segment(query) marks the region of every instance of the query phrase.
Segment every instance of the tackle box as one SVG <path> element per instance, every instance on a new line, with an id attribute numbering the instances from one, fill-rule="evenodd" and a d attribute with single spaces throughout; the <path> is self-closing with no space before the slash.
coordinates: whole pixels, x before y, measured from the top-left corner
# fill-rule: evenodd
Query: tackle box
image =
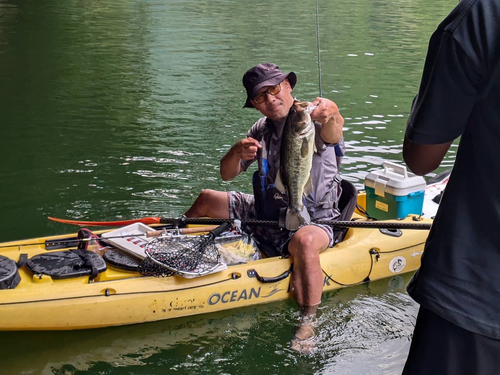
<path id="1" fill-rule="evenodd" d="M 379 220 L 398 219 L 402 219 L 411 214 L 421 215 L 422 213 L 426 183 L 424 178 L 407 172 L 406 167 L 394 163 L 384 162 L 383 165 L 384 169 L 373 171 L 369 173 L 365 176 L 364 182 L 366 194 L 366 209 L 369 215 Z"/>

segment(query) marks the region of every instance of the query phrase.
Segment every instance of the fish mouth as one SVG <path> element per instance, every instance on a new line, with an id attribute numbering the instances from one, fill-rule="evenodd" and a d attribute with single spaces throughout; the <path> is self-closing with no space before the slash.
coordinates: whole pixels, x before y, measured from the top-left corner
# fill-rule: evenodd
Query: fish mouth
<path id="1" fill-rule="evenodd" d="M 299 133 L 299 137 L 302 138 L 306 137 L 312 133 L 312 131 L 308 130 L 310 131 L 304 131 L 306 132 Z"/>
<path id="2" fill-rule="evenodd" d="M 313 126 L 311 122 L 310 125 L 305 128 L 302 132 L 298 133 L 298 137 L 301 138 L 307 137 L 307 136 L 311 135 L 314 131 L 314 124 Z"/>
<path id="3" fill-rule="evenodd" d="M 309 114 L 310 114 L 318 107 L 317 103 L 316 105 L 310 104 L 305 108 L 305 112 Z"/>

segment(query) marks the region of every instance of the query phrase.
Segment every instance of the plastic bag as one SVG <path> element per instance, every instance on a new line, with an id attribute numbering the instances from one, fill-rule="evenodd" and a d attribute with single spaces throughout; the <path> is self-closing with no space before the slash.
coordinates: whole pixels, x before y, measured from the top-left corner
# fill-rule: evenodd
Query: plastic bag
<path id="1" fill-rule="evenodd" d="M 83 228 L 78 231 L 77 237 L 80 241 L 78 245 L 78 249 L 83 249 L 88 250 L 103 256 L 106 251 L 111 248 L 95 234 L 87 228 Z"/>
<path id="2" fill-rule="evenodd" d="M 240 231 L 227 232 L 218 237 L 215 241 L 223 262 L 228 265 L 242 264 L 263 258 L 253 238 L 247 234 Z"/>

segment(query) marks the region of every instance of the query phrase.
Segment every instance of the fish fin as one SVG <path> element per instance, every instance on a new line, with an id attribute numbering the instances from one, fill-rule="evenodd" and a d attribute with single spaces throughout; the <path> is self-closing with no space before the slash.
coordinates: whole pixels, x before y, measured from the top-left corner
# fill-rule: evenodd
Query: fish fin
<path id="1" fill-rule="evenodd" d="M 313 185 L 312 180 L 310 175 L 309 178 L 304 187 L 304 196 L 308 196 L 313 190 Z"/>
<path id="2" fill-rule="evenodd" d="M 302 157 L 306 157 L 308 155 L 309 151 L 309 142 L 304 138 L 302 143 L 301 150 L 301 155 Z"/>
<path id="3" fill-rule="evenodd" d="M 316 145 L 316 142 L 313 142 L 313 152 L 316 153 L 318 152 Z"/>
<path id="4" fill-rule="evenodd" d="M 287 208 L 285 223 L 286 229 L 291 230 L 295 230 L 299 229 L 303 225 L 309 225 L 311 222 L 310 216 L 305 206 L 301 207 L 300 211 L 292 208 Z"/>
<path id="5" fill-rule="evenodd" d="M 282 180 L 280 171 L 278 169 L 278 171 L 275 182 L 275 186 L 283 195 L 286 191 L 285 185 L 284 185 Z"/>

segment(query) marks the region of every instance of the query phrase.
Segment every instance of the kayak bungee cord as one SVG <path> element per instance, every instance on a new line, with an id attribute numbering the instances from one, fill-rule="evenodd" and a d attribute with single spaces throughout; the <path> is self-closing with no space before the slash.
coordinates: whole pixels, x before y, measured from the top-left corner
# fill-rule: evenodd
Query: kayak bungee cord
<path id="1" fill-rule="evenodd" d="M 430 230 L 432 223 L 423 223 L 393 222 L 371 221 L 346 221 L 324 220 L 317 220 L 312 223 L 326 225 L 335 227 L 352 228 L 390 229 L 403 229 L 426 230 Z M 192 218 L 185 218 L 185 224 L 221 224 L 225 222 L 231 221 L 231 219 Z M 281 224 L 277 221 L 251 219 L 249 220 L 241 220 L 241 225 L 256 226 L 278 226 Z M 174 224 L 176 221 L 169 221 L 163 217 L 162 222 Z M 177 220 L 183 220 L 182 218 Z"/>
<path id="2" fill-rule="evenodd" d="M 123 220 L 118 222 L 108 221 L 83 221 L 64 219 L 49 217 L 50 220 L 67 224 L 83 226 L 115 226 L 115 223 L 121 223 L 118 225 L 127 225 L 135 223 L 152 224 L 169 224 L 180 227 L 190 224 L 208 224 L 219 225 L 225 222 L 231 222 L 233 219 L 223 218 L 188 218 L 184 216 L 179 218 L 173 218 L 151 217 L 127 220 Z M 393 229 L 404 229 L 429 230 L 432 223 L 418 223 L 419 217 L 414 215 L 415 223 L 402 222 L 392 221 L 394 222 L 380 221 L 346 221 L 324 220 L 313 221 L 314 223 L 337 227 L 350 228 Z M 278 226 L 281 224 L 277 221 L 249 219 L 250 220 L 241 220 L 241 225 L 256 226 Z"/>
<path id="3" fill-rule="evenodd" d="M 322 269 L 323 272 L 327 279 L 341 286 L 348 287 L 357 285 L 371 281 L 370 276 L 372 272 L 374 264 L 374 255 L 377 262 L 382 254 L 388 254 L 408 249 L 409 248 L 419 246 L 425 244 L 425 242 L 422 242 L 408 247 L 385 251 L 381 251 L 376 248 L 371 248 L 369 251 L 371 261 L 370 268 L 366 277 L 362 280 L 358 282 L 350 283 L 342 283 L 334 279 Z"/>

